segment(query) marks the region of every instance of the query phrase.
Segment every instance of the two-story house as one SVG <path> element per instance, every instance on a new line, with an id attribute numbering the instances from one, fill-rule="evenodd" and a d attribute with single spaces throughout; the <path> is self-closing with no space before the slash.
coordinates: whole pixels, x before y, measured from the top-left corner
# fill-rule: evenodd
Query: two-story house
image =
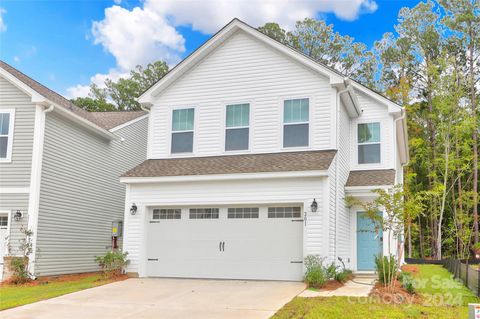
<path id="1" fill-rule="evenodd" d="M 371 189 L 402 183 L 402 166 L 409 161 L 404 109 L 383 96 L 261 33 L 235 18 L 142 95 L 138 101 L 150 109 L 147 160 L 120 178 L 127 186 L 126 199 L 124 248 L 129 254 L 128 271 L 142 276 L 250 279 L 301 280 L 303 276 L 303 259 L 310 254 L 317 254 L 339 263 L 339 256 L 347 267 L 355 271 L 373 271 L 374 255 L 387 248 L 386 242 L 354 207 L 346 207 L 345 198 L 349 195 L 364 198 L 372 197 Z"/>
<path id="2" fill-rule="evenodd" d="M 99 269 L 93 256 L 102 255 L 114 245 L 121 245 L 121 236 L 112 239 L 112 224 L 123 220 L 125 187 L 118 179 L 121 174 L 144 161 L 146 157 L 148 118 L 147 112 L 111 112 L 89 113 L 4 62 L 0 61 L 0 280 L 2 276 L 4 256 L 21 256 L 20 248 L 26 234 L 22 229 L 31 231 L 32 253 L 30 257 L 30 271 L 36 276 L 95 271 Z"/>

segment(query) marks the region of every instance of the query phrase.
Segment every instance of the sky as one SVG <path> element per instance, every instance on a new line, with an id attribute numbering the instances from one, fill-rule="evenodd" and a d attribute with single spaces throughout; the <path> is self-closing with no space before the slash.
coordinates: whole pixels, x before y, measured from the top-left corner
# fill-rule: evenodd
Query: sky
<path id="1" fill-rule="evenodd" d="M 309 17 L 323 19 L 334 26 L 334 30 L 344 35 L 348 35 L 370 47 L 387 32 L 394 32 L 399 10 L 403 7 L 414 7 L 419 1 L 415 0 L 244 0 L 54 0 L 0 0 L 0 59 L 57 92 L 69 98 L 87 95 L 91 82 L 101 86 L 106 78 L 116 79 L 125 75 L 138 64 L 143 65 L 158 60 L 163 60 L 173 66 L 206 41 L 209 37 L 232 19 L 236 17 L 255 27 L 261 26 L 267 22 L 276 22 L 286 29 L 292 29 L 296 21 Z"/>

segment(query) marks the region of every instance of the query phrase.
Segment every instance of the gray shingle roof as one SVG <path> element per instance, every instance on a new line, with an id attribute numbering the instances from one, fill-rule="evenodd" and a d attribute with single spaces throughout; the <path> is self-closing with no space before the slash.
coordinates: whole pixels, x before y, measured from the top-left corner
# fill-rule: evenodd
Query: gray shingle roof
<path id="1" fill-rule="evenodd" d="M 384 170 L 368 170 L 350 171 L 346 186 L 374 186 L 393 185 L 395 181 L 395 170 L 391 169 Z"/>
<path id="2" fill-rule="evenodd" d="M 145 114 L 143 111 L 135 112 L 100 112 L 96 113 L 87 111 L 75 105 L 64 97 L 31 78 L 15 68 L 0 60 L 0 67 L 9 73 L 29 87 L 45 98 L 83 118 L 97 125 L 98 126 L 107 130 L 136 118 Z"/>
<path id="3" fill-rule="evenodd" d="M 336 150 L 324 150 L 320 151 L 287 152 L 277 153 L 237 155 L 204 157 L 165 159 L 151 159 L 146 161 L 124 174 L 123 177 L 148 177 L 202 175 L 272 172 L 301 171 L 314 170 L 327 170 L 336 154 Z"/>
<path id="4" fill-rule="evenodd" d="M 100 126 L 108 130 L 130 121 L 144 115 L 148 112 L 140 111 L 118 111 L 116 112 L 91 112 L 90 114 Z"/>

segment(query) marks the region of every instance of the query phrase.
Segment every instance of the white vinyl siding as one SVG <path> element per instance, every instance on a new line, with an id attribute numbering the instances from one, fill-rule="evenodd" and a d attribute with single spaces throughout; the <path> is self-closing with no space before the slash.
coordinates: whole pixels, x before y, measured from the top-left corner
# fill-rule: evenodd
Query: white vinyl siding
<path id="1" fill-rule="evenodd" d="M 0 76 L 0 112 L 10 112 L 14 109 L 14 120 L 10 120 L 11 124 L 9 130 L 12 129 L 12 138 L 9 142 L 9 147 L 11 144 L 11 155 L 10 160 L 0 160 L 0 188 L 19 187 L 30 187 L 30 181 L 32 161 L 33 141 L 35 122 L 35 104 L 31 103 L 31 97 L 26 94 L 4 78 Z"/>
<path id="2" fill-rule="evenodd" d="M 187 154 L 170 154 L 170 144 L 171 134 L 170 130 L 171 108 L 177 106 L 195 106 L 195 121 L 194 152 L 188 156 L 206 156 L 225 155 L 225 105 L 240 103 L 249 103 L 251 116 L 249 127 L 250 142 L 248 153 L 268 153 L 284 151 L 291 151 L 291 149 L 283 149 L 283 100 L 308 97 L 310 112 L 310 134 L 309 149 L 333 149 L 331 136 L 332 128 L 332 106 L 335 101 L 333 93 L 335 89 L 331 87 L 328 79 L 310 70 L 277 51 L 267 46 L 243 32 L 238 32 L 227 40 L 211 54 L 158 95 L 153 103 L 150 115 L 152 120 L 149 129 L 149 158 L 183 157 Z"/>
<path id="3" fill-rule="evenodd" d="M 231 151 L 248 150 L 249 146 L 249 130 L 250 108 L 250 104 L 238 104 L 234 105 L 226 105 L 226 121 L 225 144 L 225 151 Z"/>
<path id="4" fill-rule="evenodd" d="M 9 109 L 0 109 L 0 162 L 4 161 L 8 162 L 11 160 L 11 156 L 13 143 L 14 119 L 15 115 L 15 110 L 13 109 L 7 110 Z"/>
<path id="5" fill-rule="evenodd" d="M 186 108 L 184 109 L 177 109 L 173 110 L 172 117 L 172 128 L 171 153 L 188 153 L 193 152 L 194 128 L 194 115 L 195 111 L 194 108 Z"/>

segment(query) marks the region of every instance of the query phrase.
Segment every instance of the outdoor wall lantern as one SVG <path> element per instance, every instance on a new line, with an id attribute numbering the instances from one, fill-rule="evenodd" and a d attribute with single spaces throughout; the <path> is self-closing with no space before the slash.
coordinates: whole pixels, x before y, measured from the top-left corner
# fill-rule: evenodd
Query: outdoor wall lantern
<path id="1" fill-rule="evenodd" d="M 135 215 L 137 211 L 137 207 L 135 203 L 132 203 L 132 205 L 130 209 L 130 211 L 131 215 Z"/>
<path id="2" fill-rule="evenodd" d="M 315 199 L 314 197 L 313 201 L 310 206 L 311 210 L 311 212 L 316 212 L 318 208 L 318 204 Z"/>
<path id="3" fill-rule="evenodd" d="M 17 223 L 18 222 L 22 219 L 23 215 L 21 211 L 19 210 L 17 210 L 14 215 L 14 219 Z"/>

